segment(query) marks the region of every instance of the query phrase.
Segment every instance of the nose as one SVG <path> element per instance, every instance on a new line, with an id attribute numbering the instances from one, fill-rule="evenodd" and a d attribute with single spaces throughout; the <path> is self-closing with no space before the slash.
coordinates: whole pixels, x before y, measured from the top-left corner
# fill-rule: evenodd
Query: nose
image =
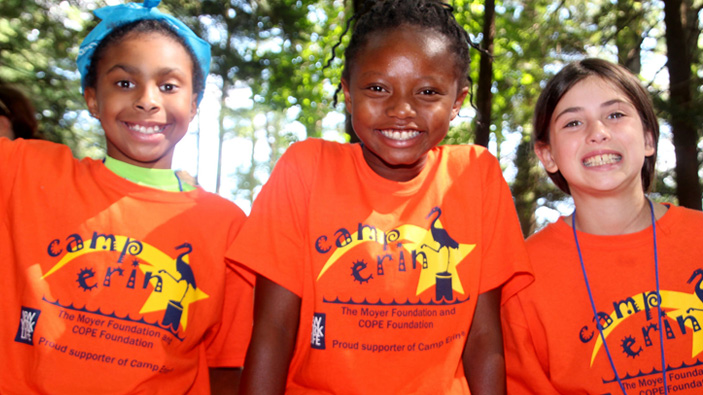
<path id="1" fill-rule="evenodd" d="M 610 131 L 606 127 L 601 121 L 595 121 L 591 123 L 588 129 L 588 133 L 587 138 L 589 143 L 600 143 L 608 140 L 611 138 Z"/>
<path id="2" fill-rule="evenodd" d="M 388 116 L 401 119 L 413 118 L 416 114 L 412 101 L 412 99 L 400 94 L 395 94 L 390 98 L 386 112 Z"/>
<path id="3" fill-rule="evenodd" d="M 158 94 L 158 87 L 154 87 L 146 86 L 141 89 L 137 94 L 134 104 L 136 109 L 150 113 L 155 111 L 159 109 Z"/>

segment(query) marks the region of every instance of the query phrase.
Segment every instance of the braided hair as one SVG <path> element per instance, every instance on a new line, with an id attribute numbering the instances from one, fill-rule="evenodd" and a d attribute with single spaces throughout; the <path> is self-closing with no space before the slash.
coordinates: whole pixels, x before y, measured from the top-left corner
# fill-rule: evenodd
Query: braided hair
<path id="1" fill-rule="evenodd" d="M 341 43 L 342 38 L 350 28 L 351 24 L 355 22 L 353 33 L 344 53 L 345 61 L 342 73 L 342 78 L 348 80 L 350 71 L 355 61 L 357 55 L 366 45 L 371 35 L 404 26 L 415 26 L 434 31 L 449 39 L 450 50 L 454 57 L 457 75 L 466 77 L 460 79 L 460 87 L 471 86 L 469 46 L 479 49 L 470 39 L 468 33 L 458 23 L 453 14 L 453 7 L 440 0 L 366 0 L 359 11 L 347 20 L 347 25 L 338 43 L 333 47 L 332 56 L 327 65 L 329 66 L 335 57 L 334 52 Z M 333 98 L 336 105 L 336 96 L 342 87 L 338 87 Z"/>

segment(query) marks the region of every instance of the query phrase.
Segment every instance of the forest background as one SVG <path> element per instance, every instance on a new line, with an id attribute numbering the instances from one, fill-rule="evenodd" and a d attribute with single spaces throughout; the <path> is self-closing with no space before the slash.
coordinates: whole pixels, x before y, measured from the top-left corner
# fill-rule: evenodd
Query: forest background
<path id="1" fill-rule="evenodd" d="M 467 102 L 443 143 L 457 144 L 474 143 L 486 146 L 499 158 L 511 188 L 525 236 L 570 210 L 570 199 L 552 185 L 532 152 L 530 133 L 533 107 L 545 81 L 567 63 L 587 56 L 601 57 L 624 65 L 637 74 L 653 98 L 662 129 L 657 179 L 651 198 L 701 210 L 701 157 L 703 122 L 701 19 L 702 0 L 485 1 L 449 0 L 459 21 L 470 34 L 472 40 L 492 56 L 473 51 L 472 68 L 474 108 Z M 356 0 L 164 0 L 159 9 L 178 16 L 213 45 L 213 61 L 206 94 L 198 116 L 176 154 L 191 159 L 183 166 L 207 189 L 237 202 L 247 210 L 281 154 L 292 142 L 313 136 L 345 141 L 356 141 L 344 113 L 342 96 L 334 97 L 341 73 L 346 23 L 363 2 Z M 77 157 L 104 157 L 104 142 L 99 124 L 88 116 L 80 90 L 80 77 L 74 65 L 79 44 L 96 22 L 92 10 L 123 1 L 79 0 L 1 0 L 0 5 L 0 82 L 19 86 L 27 92 L 37 108 L 41 131 L 48 139 L 68 145 Z M 213 163 L 210 171 L 204 167 L 208 160 Z M 212 182 L 203 182 L 210 172 Z"/>

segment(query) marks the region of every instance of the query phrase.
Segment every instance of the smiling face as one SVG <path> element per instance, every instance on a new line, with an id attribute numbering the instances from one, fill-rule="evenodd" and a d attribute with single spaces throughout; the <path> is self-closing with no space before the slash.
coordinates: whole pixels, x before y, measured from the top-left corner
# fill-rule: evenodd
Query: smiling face
<path id="1" fill-rule="evenodd" d="M 110 46 L 97 64 L 95 87 L 86 87 L 84 95 L 90 112 L 99 119 L 104 130 L 107 143 L 107 153 L 110 157 L 141 167 L 170 169 L 175 145 L 185 134 L 197 110 L 197 96 L 193 92 L 193 62 L 183 45 L 173 39 L 160 33 L 128 33 L 122 40 Z"/>
<path id="2" fill-rule="evenodd" d="M 535 151 L 547 171 L 553 173 L 559 170 L 568 183 L 572 195 L 576 196 L 583 193 L 594 195 L 641 191 L 642 187 L 641 171 L 645 158 L 655 153 L 653 133 L 644 130 L 643 123 L 637 110 L 624 93 L 599 77 L 590 76 L 574 85 L 569 91 L 565 93 L 555 108 L 549 126 L 549 144 L 539 143 L 535 144 Z"/>
<path id="3" fill-rule="evenodd" d="M 461 76 L 457 75 L 454 59 L 445 38 L 435 31 L 409 26 L 381 33 L 370 38 L 357 55 L 349 73 L 349 78 L 342 81 L 347 111 L 351 114 L 354 131 L 363 143 L 364 158 L 370 167 L 384 178 L 396 181 L 408 181 L 421 172 L 426 160 L 427 152 L 441 142 L 448 132 L 449 123 L 458 113 L 469 88 L 460 85 Z"/>

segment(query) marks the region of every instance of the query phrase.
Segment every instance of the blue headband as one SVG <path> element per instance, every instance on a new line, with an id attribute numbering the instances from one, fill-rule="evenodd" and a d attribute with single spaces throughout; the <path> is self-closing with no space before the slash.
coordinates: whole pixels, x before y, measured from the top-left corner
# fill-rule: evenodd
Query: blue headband
<path id="1" fill-rule="evenodd" d="M 206 79 L 209 73 L 211 57 L 210 44 L 200 38 L 184 24 L 173 16 L 162 13 L 155 8 L 161 0 L 145 0 L 143 4 L 129 3 L 121 5 L 104 7 L 94 11 L 95 15 L 102 20 L 88 35 L 80 45 L 77 60 L 78 69 L 81 74 L 81 86 L 85 91 L 86 79 L 91 61 L 96 48 L 105 37 L 115 28 L 128 23 L 147 19 L 162 20 L 168 23 L 177 35 L 183 38 L 194 54 L 202 71 L 203 79 L 203 89 L 198 92 L 198 105 L 203 96 Z"/>

